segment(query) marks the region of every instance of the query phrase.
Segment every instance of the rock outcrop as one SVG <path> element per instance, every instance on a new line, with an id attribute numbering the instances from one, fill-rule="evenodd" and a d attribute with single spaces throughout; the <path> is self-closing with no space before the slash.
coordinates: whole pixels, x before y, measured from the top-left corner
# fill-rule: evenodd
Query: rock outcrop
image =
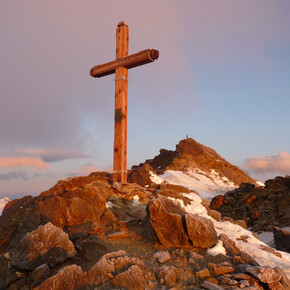
<path id="1" fill-rule="evenodd" d="M 256 187 L 251 184 L 242 184 L 238 189 L 228 192 L 223 196 L 217 196 L 212 199 L 210 207 L 220 212 L 224 216 L 229 216 L 236 220 L 244 220 L 253 231 L 272 231 L 274 226 L 282 228 L 290 226 L 290 177 L 276 177 L 275 179 L 267 180 L 264 187 Z"/>
<path id="2" fill-rule="evenodd" d="M 191 138 L 186 138 L 188 139 L 181 140 L 174 151 L 163 149 L 160 150 L 160 154 L 152 159 L 149 159 L 137 166 L 133 166 L 131 174 L 129 176 L 129 182 L 131 179 L 135 182 L 141 182 L 142 186 L 146 184 L 150 184 L 148 180 L 149 177 L 148 172 L 151 166 L 158 175 L 162 174 L 167 170 L 186 171 L 199 171 L 205 174 L 210 174 L 214 170 L 223 181 L 224 178 L 238 187 L 241 183 L 247 183 L 257 184 L 257 182 L 237 167 L 231 164 L 223 158 L 211 148 L 197 142 Z"/>
<path id="3" fill-rule="evenodd" d="M 62 262 L 69 257 L 73 256 L 75 253 L 75 249 L 73 243 L 69 240 L 68 235 L 59 228 L 55 226 L 50 222 L 45 225 L 37 227 L 38 229 L 27 234 L 21 239 L 19 243 L 8 252 L 8 256 L 10 261 L 12 265 L 18 268 L 25 270 L 33 270 L 42 264 L 47 263 L 50 267 L 54 267 L 57 264 Z"/>

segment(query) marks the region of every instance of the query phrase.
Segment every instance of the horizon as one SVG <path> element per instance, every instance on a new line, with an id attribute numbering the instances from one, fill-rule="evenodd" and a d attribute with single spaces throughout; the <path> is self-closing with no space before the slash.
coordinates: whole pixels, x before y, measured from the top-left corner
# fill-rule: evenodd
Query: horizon
<path id="1" fill-rule="evenodd" d="M 115 59 L 115 30 L 119 21 L 126 21 L 129 26 L 129 54 L 149 48 L 155 48 L 161 52 L 158 62 L 129 70 L 128 118 L 128 168 L 155 157 L 161 148 L 175 151 L 175 145 L 187 135 L 202 144 L 213 149 L 230 163 L 238 167 L 254 178 L 262 181 L 279 176 L 290 175 L 290 119 L 289 115 L 290 99 L 290 34 L 289 3 L 284 1 L 234 1 L 222 0 L 217 3 L 206 0 L 200 0 L 189 3 L 185 1 L 148 1 L 146 6 L 132 0 L 119 3 L 88 0 L 85 5 L 78 2 L 65 0 L 60 3 L 55 0 L 42 4 L 35 0 L 17 1 L 3 3 L 0 13 L 1 62 L 0 151 L 0 198 L 28 194 L 35 195 L 52 187 L 57 181 L 71 176 L 86 175 L 90 172 L 111 167 L 113 158 L 114 90 L 114 76 L 96 79 L 89 76 L 91 67 Z"/>

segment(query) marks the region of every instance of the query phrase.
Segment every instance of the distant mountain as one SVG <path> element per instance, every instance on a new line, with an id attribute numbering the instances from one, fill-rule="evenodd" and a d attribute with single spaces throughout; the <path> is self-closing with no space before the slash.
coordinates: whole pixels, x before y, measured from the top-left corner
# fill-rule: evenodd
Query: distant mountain
<path id="1" fill-rule="evenodd" d="M 188 188 L 198 191 L 203 197 L 208 197 L 231 190 L 237 187 L 242 183 L 251 183 L 257 186 L 262 186 L 262 183 L 251 178 L 247 174 L 237 167 L 231 164 L 223 158 L 213 149 L 199 143 L 190 137 L 179 142 L 175 151 L 163 149 L 160 150 L 160 154 L 152 159 L 147 160 L 143 163 L 132 167 L 133 170 L 129 176 L 129 180 L 134 181 L 134 175 L 143 167 L 149 168 L 148 164 L 155 172 L 149 172 L 151 182 L 159 183 L 166 181 L 170 183 L 190 187 Z"/>
<path id="2" fill-rule="evenodd" d="M 0 199 L 0 216 L 2 213 L 3 209 L 8 202 L 10 202 L 10 199 L 7 197 Z"/>

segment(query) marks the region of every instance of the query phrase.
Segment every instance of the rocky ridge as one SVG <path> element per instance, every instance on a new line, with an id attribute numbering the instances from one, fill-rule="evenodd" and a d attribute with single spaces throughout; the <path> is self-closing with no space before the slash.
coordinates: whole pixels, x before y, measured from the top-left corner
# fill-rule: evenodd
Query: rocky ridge
<path id="1" fill-rule="evenodd" d="M 234 219 L 243 219 L 251 229 L 253 232 L 266 231 L 272 231 L 274 226 L 279 227 L 290 227 L 290 177 L 277 177 L 274 179 L 267 180 L 264 187 L 256 187 L 251 184 L 241 184 L 240 187 L 223 195 L 219 195 L 213 198 L 210 207 L 213 209 L 217 210 L 223 215 L 232 217 Z"/>
<path id="2" fill-rule="evenodd" d="M 258 185 L 257 181 L 253 179 L 237 167 L 231 164 L 219 155 L 216 151 L 211 148 L 201 144 L 191 138 L 183 139 L 176 145 L 176 149 L 175 151 L 163 149 L 160 150 L 160 154 L 152 159 L 149 159 L 137 166 L 132 167 L 132 172 L 130 177 L 132 181 L 141 183 L 142 186 L 149 182 L 149 176 L 145 174 L 148 168 L 152 168 L 157 175 L 161 175 L 170 170 L 197 174 L 202 175 L 215 182 L 214 178 L 217 177 L 226 183 L 231 183 L 237 187 L 242 183 L 246 182 Z M 141 180 L 140 176 L 143 172 L 143 177 Z M 195 178 L 197 177 L 193 176 L 191 177 Z"/>
<path id="3" fill-rule="evenodd" d="M 262 248 L 262 243 L 237 223 L 245 226 L 242 221 L 234 221 L 236 224 L 221 220 L 219 213 L 209 208 L 209 202 L 201 199 L 197 194 L 184 187 L 163 183 L 159 185 L 152 183 L 147 188 L 136 184 L 112 183 L 110 174 L 97 172 L 85 177 L 77 177 L 58 182 L 55 186 L 36 197 L 26 197 L 11 202 L 6 205 L 0 218 L 0 289 L 93 289 L 97 287 L 101 289 L 251 289 L 289 289 L 290 283 L 289 278 L 290 270 L 282 266 L 290 259 L 286 254 L 267 247 Z M 247 244 L 256 244 L 265 256 L 270 255 L 274 264 L 265 265 L 254 252 L 247 251 Z M 235 236 L 227 234 L 235 230 Z"/>

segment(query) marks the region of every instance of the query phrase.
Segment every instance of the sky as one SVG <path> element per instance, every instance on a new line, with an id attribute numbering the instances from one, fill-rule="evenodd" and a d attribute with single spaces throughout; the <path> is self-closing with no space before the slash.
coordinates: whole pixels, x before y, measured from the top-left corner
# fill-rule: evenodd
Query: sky
<path id="1" fill-rule="evenodd" d="M 129 53 L 134 53 L 149 48 L 159 49 L 160 56 L 156 62 L 129 70 L 128 123 L 128 168 L 156 156 L 161 148 L 174 150 L 177 143 L 187 135 L 199 142 L 214 149 L 231 163 L 241 168 L 253 177 L 263 181 L 278 175 L 290 174 L 290 16 L 290 2 L 286 0 L 192 0 L 149 0 L 145 1 L 79 0 L 46 1 L 30 0 L 0 0 L 0 198 L 6 196 L 13 198 L 29 194 L 35 195 L 51 187 L 59 180 L 70 176 L 85 175 L 94 170 L 110 170 L 113 162 L 114 96 L 114 75 L 98 79 L 90 77 L 89 72 L 92 67 L 115 59 L 115 29 L 120 21 L 127 22 L 130 30 Z"/>

